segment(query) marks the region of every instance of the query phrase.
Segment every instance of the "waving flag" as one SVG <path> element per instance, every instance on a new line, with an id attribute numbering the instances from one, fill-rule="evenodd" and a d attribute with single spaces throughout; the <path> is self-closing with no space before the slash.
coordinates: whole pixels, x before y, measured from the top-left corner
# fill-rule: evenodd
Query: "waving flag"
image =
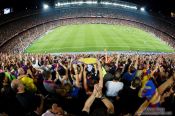
<path id="1" fill-rule="evenodd" d="M 95 58 L 80 58 L 82 59 L 77 60 L 86 64 L 93 64 L 97 63 L 97 59 Z"/>

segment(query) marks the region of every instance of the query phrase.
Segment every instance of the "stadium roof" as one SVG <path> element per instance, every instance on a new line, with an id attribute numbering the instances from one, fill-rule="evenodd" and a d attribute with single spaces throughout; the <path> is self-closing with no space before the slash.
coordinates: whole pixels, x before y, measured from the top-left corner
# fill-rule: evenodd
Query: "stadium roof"
<path id="1" fill-rule="evenodd" d="M 55 2 L 60 2 L 60 1 L 64 2 L 71 1 L 79 1 L 77 0 L 0 0 L 0 10 L 3 10 L 5 8 L 11 8 L 15 11 L 17 11 L 29 9 L 36 9 L 41 8 L 43 3 L 46 3 L 50 5 L 50 6 L 54 6 Z M 113 2 L 122 1 L 129 2 L 133 3 L 138 4 L 146 8 L 146 10 L 153 11 L 161 13 L 169 13 L 173 11 L 175 12 L 175 0 L 92 0 L 95 1 L 99 1 L 97 2 L 104 1 Z M 79 0 L 82 1 L 93 1 L 91 0 Z"/>

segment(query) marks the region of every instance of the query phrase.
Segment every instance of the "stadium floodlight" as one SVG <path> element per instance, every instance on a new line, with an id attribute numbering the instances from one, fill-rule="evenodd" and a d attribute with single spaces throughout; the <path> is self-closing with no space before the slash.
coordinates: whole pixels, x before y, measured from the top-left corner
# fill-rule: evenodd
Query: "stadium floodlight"
<path id="1" fill-rule="evenodd" d="M 49 5 L 45 4 L 43 4 L 43 7 L 46 11 L 49 7 Z"/>
<path id="2" fill-rule="evenodd" d="M 133 5 L 128 5 L 119 3 L 115 3 L 105 2 L 101 2 L 101 4 L 108 5 L 119 6 L 120 7 L 132 9 L 137 9 L 137 7 Z"/>
<path id="3" fill-rule="evenodd" d="M 105 2 L 101 2 L 102 4 L 107 5 L 111 5 L 113 3 Z"/>
<path id="4" fill-rule="evenodd" d="M 9 14 L 11 12 L 10 8 L 5 8 L 4 10 L 4 14 Z"/>
<path id="5" fill-rule="evenodd" d="M 76 0 L 75 2 L 71 2 L 61 3 L 57 2 L 59 3 L 55 4 L 56 7 L 70 5 L 75 5 L 78 4 L 76 5 L 87 4 L 98 4 L 98 2 L 96 1 L 79 1 L 77 2 Z M 134 5 L 130 5 L 118 3 L 105 2 L 101 2 L 101 4 L 106 5 L 110 5 L 117 6 L 125 8 L 134 9 L 136 10 L 138 8 Z"/>
<path id="6" fill-rule="evenodd" d="M 144 9 L 146 8 L 142 7 L 139 9 L 143 12 L 146 10 Z"/>

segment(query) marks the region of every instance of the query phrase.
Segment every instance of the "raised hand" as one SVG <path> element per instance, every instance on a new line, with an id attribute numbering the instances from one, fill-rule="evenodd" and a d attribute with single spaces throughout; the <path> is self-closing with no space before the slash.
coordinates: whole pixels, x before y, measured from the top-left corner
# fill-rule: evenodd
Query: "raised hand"
<path id="1" fill-rule="evenodd" d="M 75 64 L 73 64 L 74 71 L 75 70 L 77 69 L 77 65 Z"/>
<path id="2" fill-rule="evenodd" d="M 101 64 L 99 60 L 95 61 L 97 62 L 98 68 L 98 69 L 101 68 Z"/>

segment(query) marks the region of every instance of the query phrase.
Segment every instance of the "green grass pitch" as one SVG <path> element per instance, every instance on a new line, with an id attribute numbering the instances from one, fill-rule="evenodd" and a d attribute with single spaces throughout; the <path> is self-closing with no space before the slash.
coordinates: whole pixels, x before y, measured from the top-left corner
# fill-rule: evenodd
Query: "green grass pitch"
<path id="1" fill-rule="evenodd" d="M 79 25 L 71 25 L 59 27 L 46 34 L 42 37 L 33 42 L 25 51 L 25 52 L 30 53 L 50 53 L 71 52 L 87 52 L 100 51 L 104 51 L 105 47 L 108 51 L 138 51 L 169 52 L 173 52 L 174 50 L 164 42 L 163 42 L 152 34 L 136 28 L 127 26 L 118 25 L 96 24 L 81 24 Z"/>

